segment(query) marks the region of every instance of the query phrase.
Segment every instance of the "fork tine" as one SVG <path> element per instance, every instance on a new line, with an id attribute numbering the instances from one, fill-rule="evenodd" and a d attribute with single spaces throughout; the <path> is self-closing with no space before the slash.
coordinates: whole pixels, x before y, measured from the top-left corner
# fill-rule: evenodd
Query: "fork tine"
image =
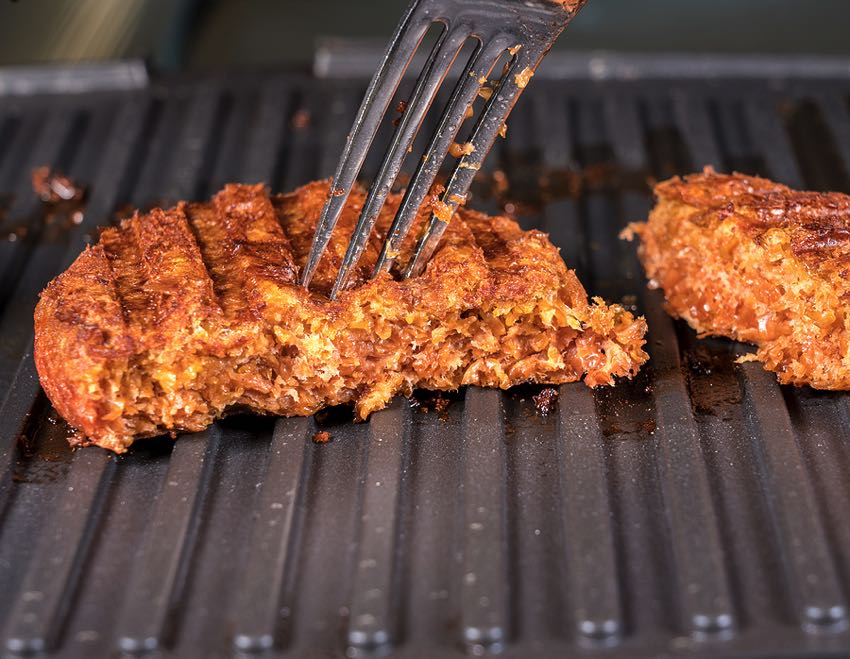
<path id="1" fill-rule="evenodd" d="M 331 184 L 330 193 L 317 226 L 310 252 L 301 277 L 301 284 L 307 288 L 326 247 L 382 119 L 416 48 L 421 41 L 432 21 L 426 10 L 419 11 L 425 4 L 414 1 L 404 16 L 367 91 L 347 140 L 346 145 Z"/>
<path id="2" fill-rule="evenodd" d="M 500 56 L 511 45 L 506 38 L 496 38 L 485 46 L 479 45 L 460 77 L 422 161 L 418 165 L 410 182 L 388 233 L 374 270 L 373 276 L 384 270 L 389 270 L 397 257 L 401 245 L 416 217 L 422 202 L 430 189 L 439 170 L 465 118 L 466 111 L 474 101 L 482 85 L 482 79 L 488 75 Z"/>
<path id="3" fill-rule="evenodd" d="M 478 170 L 482 160 L 490 150 L 503 124 L 534 71 L 539 58 L 520 52 L 511 63 L 477 122 L 470 141 L 473 146 L 472 152 L 462 157 L 453 172 L 442 199 L 444 205 L 439 215 L 432 213 L 427 229 L 417 243 L 414 254 L 403 274 L 404 279 L 418 275 L 431 257 L 451 218 L 459 205 L 463 203 L 470 185 Z"/>
<path id="4" fill-rule="evenodd" d="M 360 259 L 376 220 L 412 143 L 418 132 L 425 114 L 431 105 L 438 89 L 469 35 L 469 30 L 447 31 L 443 32 L 435 45 L 410 97 L 409 102 L 382 163 L 380 170 L 370 189 L 349 244 L 331 293 L 331 299 L 335 298 L 339 291 L 343 290 L 349 278 L 350 272 Z"/>

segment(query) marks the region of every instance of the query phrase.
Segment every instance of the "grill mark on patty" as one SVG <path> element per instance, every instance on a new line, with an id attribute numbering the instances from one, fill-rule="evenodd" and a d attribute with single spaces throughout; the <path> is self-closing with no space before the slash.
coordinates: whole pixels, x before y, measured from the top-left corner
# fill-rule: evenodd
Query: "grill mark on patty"
<path id="1" fill-rule="evenodd" d="M 198 238 L 207 269 L 211 277 L 226 318 L 232 321 L 250 312 L 250 316 L 255 316 L 258 309 L 246 287 L 244 276 L 240 271 L 237 264 L 237 254 L 239 247 L 230 237 L 224 224 L 222 216 L 212 204 L 191 204 L 187 213 Z"/>
<path id="2" fill-rule="evenodd" d="M 62 302 L 52 306 L 52 314 L 56 320 L 76 328 L 78 337 L 82 340 L 96 339 L 100 345 L 91 352 L 104 356 L 116 356 L 132 351 L 132 343 L 127 335 L 128 322 L 117 291 L 115 275 L 103 246 L 99 244 L 88 249 L 78 258 L 78 278 L 59 277 L 50 283 L 45 293 Z"/>
<path id="3" fill-rule="evenodd" d="M 193 233 L 205 268 L 212 283 L 216 299 L 225 316 L 230 316 L 233 305 L 233 299 L 229 293 L 232 286 L 227 276 L 221 251 L 225 238 L 214 218 L 211 208 L 208 204 L 193 203 L 186 206 L 185 212 L 188 226 Z"/>
<path id="4" fill-rule="evenodd" d="M 174 320 L 183 325 L 184 316 L 196 319 L 205 318 L 214 313 L 221 313 L 217 303 L 212 280 L 204 263 L 199 247 L 189 226 L 185 211 L 185 205 L 181 204 L 176 208 L 167 210 L 155 209 L 132 225 L 141 253 L 141 262 L 145 272 L 145 284 L 153 311 L 153 319 L 156 324 L 169 323 Z"/>
<path id="5" fill-rule="evenodd" d="M 265 305 L 262 288 L 265 281 L 280 286 L 293 284 L 297 281 L 298 273 L 287 238 L 275 219 L 273 210 L 263 186 L 249 186 L 231 189 L 227 187 L 224 193 L 217 195 L 212 203 L 188 205 L 188 215 L 226 317 L 234 321 L 247 316 L 258 318 Z"/>
<path id="6" fill-rule="evenodd" d="M 216 195 L 213 202 L 216 211 L 221 218 L 229 239 L 236 248 L 234 255 L 243 267 L 246 280 L 267 280 L 279 285 L 296 284 L 298 277 L 298 270 L 293 255 L 290 241 L 278 222 L 268 194 L 263 186 L 227 186 L 223 192 Z"/>
<path id="7" fill-rule="evenodd" d="M 126 220 L 120 226 L 104 231 L 101 236 L 101 244 L 110 267 L 116 293 L 126 325 L 130 329 L 141 319 L 145 318 L 150 305 L 144 286 L 145 280 L 140 251 Z M 136 212 L 128 222 L 136 221 L 140 217 Z"/>

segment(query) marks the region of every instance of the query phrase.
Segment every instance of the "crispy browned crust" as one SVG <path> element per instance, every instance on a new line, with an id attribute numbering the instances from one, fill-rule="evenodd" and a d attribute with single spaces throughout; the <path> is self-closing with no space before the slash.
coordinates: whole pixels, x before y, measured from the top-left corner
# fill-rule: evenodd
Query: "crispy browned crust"
<path id="1" fill-rule="evenodd" d="M 328 189 L 328 182 L 316 182 L 288 195 L 270 198 L 263 186 L 229 185 L 207 204 L 188 204 L 138 215 L 109 230 L 43 291 L 35 316 L 35 358 L 43 388 L 61 415 L 94 443 L 121 452 L 137 437 L 184 430 L 197 431 L 235 407 L 276 415 L 308 415 L 325 406 L 353 402 L 360 419 L 385 406 L 394 394 L 420 388 L 451 390 L 467 384 L 505 388 L 521 382 L 562 383 L 583 378 L 588 385 L 612 384 L 614 376 L 632 376 L 647 358 L 642 349 L 646 324 L 616 305 L 589 304 L 584 289 L 542 232 L 522 232 L 513 220 L 462 210 L 451 221 L 440 248 L 422 276 L 401 282 L 386 276 L 367 282 L 380 243 L 401 198 L 392 195 L 379 220 L 377 231 L 348 289 L 333 303 L 326 297 L 365 196 L 353 191 L 328 250 L 315 275 L 312 294 L 295 285 Z M 408 257 L 414 236 L 412 231 L 401 256 Z M 416 221 L 421 228 L 427 207 Z"/>
<path id="2" fill-rule="evenodd" d="M 576 13 L 580 9 L 586 4 L 587 0 L 549 0 L 556 4 L 560 5 L 569 13 Z"/>
<path id="3" fill-rule="evenodd" d="M 757 344 L 756 357 L 783 382 L 825 389 L 850 389 L 850 320 L 848 304 L 850 265 L 850 196 L 836 193 L 799 192 L 765 179 L 740 175 L 721 175 L 708 168 L 701 174 L 667 180 L 656 186 L 657 204 L 647 222 L 630 226 L 641 239 L 640 254 L 652 287 L 663 287 L 670 314 L 684 319 L 702 335 L 721 335 Z"/>

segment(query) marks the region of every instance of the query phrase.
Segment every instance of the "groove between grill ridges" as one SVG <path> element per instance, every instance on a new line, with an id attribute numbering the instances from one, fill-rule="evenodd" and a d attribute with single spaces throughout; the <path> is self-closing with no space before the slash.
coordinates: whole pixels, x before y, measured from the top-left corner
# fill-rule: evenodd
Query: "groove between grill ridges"
<path id="1" fill-rule="evenodd" d="M 213 427 L 192 437 L 185 437 L 176 444 L 169 463 L 164 488 L 159 496 L 145 543 L 140 551 L 141 568 L 134 571 L 127 589 L 123 611 L 117 625 L 116 642 L 119 649 L 126 652 L 147 652 L 168 645 L 176 632 L 169 617 L 177 604 L 190 569 L 195 537 L 199 529 L 207 487 L 213 471 L 219 444 L 220 428 Z M 202 164 L 197 154 L 197 144 L 209 140 L 214 114 L 209 108 L 210 101 L 219 95 L 216 87 L 192 98 L 184 116 L 176 111 L 176 103 L 166 108 L 156 134 L 158 139 L 153 149 L 162 148 L 169 129 L 181 128 L 181 146 L 188 142 L 194 147 L 187 151 L 181 148 L 170 162 L 172 172 L 179 171 L 179 186 L 172 187 L 170 193 L 178 197 L 191 195 L 197 186 Z M 142 176 L 134 194 L 135 203 L 152 192 L 152 178 Z"/>

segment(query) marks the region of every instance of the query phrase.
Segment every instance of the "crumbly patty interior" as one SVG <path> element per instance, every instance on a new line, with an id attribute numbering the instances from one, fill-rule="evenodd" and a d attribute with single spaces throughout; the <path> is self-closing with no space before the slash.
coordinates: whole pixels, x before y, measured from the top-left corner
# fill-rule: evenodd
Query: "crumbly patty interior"
<path id="1" fill-rule="evenodd" d="M 514 221 L 461 209 L 452 219 L 440 247 L 423 275 L 403 282 L 386 275 L 368 280 L 383 236 L 401 199 L 392 195 L 348 288 L 334 302 L 326 298 L 364 199 L 363 190 L 353 191 L 309 292 L 296 285 L 329 187 L 327 182 L 316 182 L 284 196 L 270 196 L 262 185 L 229 185 L 208 203 L 186 203 L 137 215 L 103 232 L 99 243 L 88 249 L 43 292 L 36 313 L 36 362 L 42 385 L 57 410 L 91 442 L 121 453 L 138 437 L 202 429 L 227 412 L 245 409 L 272 415 L 309 415 L 330 404 L 353 403 L 359 419 L 385 406 L 395 394 L 419 389 L 452 390 L 466 384 L 505 388 L 524 382 L 555 384 L 582 379 L 590 386 L 613 383 L 615 376 L 632 376 L 648 357 L 642 349 L 646 325 L 619 306 L 592 301 L 546 237 L 538 231 L 523 232 Z M 425 206 L 401 252 L 403 263 L 430 209 Z"/>
<path id="2" fill-rule="evenodd" d="M 755 358 L 777 374 L 780 382 L 826 389 L 850 389 L 850 286 L 850 197 L 836 193 L 799 192 L 761 178 L 738 175 L 721 175 L 708 168 L 703 173 L 664 181 L 655 188 L 657 203 L 647 222 L 629 227 L 641 238 L 640 255 L 652 287 L 662 287 L 670 314 L 685 320 L 700 334 L 725 336 L 756 344 Z"/>

